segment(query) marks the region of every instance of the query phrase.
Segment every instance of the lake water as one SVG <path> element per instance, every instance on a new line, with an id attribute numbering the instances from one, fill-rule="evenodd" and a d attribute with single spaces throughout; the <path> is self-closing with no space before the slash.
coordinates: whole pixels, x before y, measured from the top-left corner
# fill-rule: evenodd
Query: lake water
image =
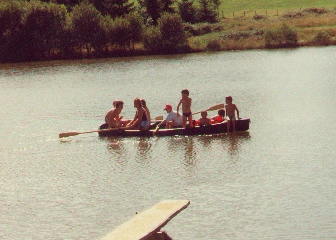
<path id="1" fill-rule="evenodd" d="M 336 233 L 336 93 L 336 47 L 324 47 L 266 51 L 228 52 L 167 56 L 13 64 L 0 65 L 0 130 L 0 239 L 98 239 L 139 212 L 165 199 L 187 199 L 191 201 L 189 206 L 163 228 L 175 239 L 336 239 Z M 171 103 L 175 108 L 180 98 L 180 91 L 187 87 L 193 100 L 192 111 L 198 111 L 224 102 L 224 97 L 231 94 L 239 109 L 241 117 L 251 119 L 250 131 L 233 135 L 139 138 L 100 138 L 94 133 L 59 139 L 59 132 L 95 130 L 101 124 L 114 99 L 122 99 L 125 103 L 122 114 L 126 118 L 132 118 L 134 114 L 133 101 L 135 97 L 145 98 L 153 116 L 165 115 L 163 109 L 166 103 Z"/>

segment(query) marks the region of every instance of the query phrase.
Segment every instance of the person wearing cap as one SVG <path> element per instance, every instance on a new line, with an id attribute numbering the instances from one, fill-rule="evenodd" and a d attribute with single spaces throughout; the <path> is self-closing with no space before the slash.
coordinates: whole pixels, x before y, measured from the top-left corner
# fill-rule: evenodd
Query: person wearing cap
<path id="1" fill-rule="evenodd" d="M 159 128 L 162 124 L 166 124 L 166 128 L 182 127 L 183 125 L 182 116 L 176 112 L 173 111 L 172 105 L 168 104 L 167 103 L 164 109 L 168 114 L 165 120 L 158 124 L 157 129 L 159 129 Z"/>

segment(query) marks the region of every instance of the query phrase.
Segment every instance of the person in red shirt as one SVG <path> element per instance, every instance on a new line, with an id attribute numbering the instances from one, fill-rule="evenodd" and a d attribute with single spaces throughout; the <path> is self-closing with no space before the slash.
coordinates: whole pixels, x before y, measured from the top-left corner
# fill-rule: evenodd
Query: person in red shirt
<path id="1" fill-rule="evenodd" d="M 223 122 L 225 119 L 225 111 L 223 108 L 218 110 L 218 115 L 215 116 L 211 118 L 211 120 L 212 124 L 219 123 Z"/>

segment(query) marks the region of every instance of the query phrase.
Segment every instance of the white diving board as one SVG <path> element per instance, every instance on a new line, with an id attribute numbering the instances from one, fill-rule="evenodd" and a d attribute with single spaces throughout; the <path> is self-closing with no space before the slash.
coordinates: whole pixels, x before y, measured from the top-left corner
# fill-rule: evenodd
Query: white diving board
<path id="1" fill-rule="evenodd" d="M 156 204 L 150 208 L 143 211 L 137 214 L 131 219 L 127 221 L 110 232 L 100 240 L 143 240 L 152 239 L 150 240 L 163 239 L 161 240 L 172 239 L 164 232 L 160 232 L 160 229 L 168 223 L 169 221 L 190 204 L 190 200 L 165 200 Z"/>

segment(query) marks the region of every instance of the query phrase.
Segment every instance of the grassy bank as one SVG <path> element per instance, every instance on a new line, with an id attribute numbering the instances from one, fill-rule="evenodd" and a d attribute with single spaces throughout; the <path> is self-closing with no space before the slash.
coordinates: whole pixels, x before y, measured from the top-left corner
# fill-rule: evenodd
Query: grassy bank
<path id="1" fill-rule="evenodd" d="M 266 14 L 266 10 L 271 17 L 277 14 L 281 14 L 285 11 L 296 11 L 302 9 L 317 7 L 324 7 L 328 9 L 333 9 L 336 5 L 335 0 L 322 0 L 318 1 L 306 0 L 281 0 L 277 1 L 259 0 L 242 0 L 238 1 L 234 0 L 224 0 L 220 6 L 220 15 L 223 12 L 226 17 L 232 17 L 232 14 L 234 11 L 236 16 L 242 16 L 245 10 L 246 15 L 250 16 L 256 12 L 259 14 Z"/>
<path id="2" fill-rule="evenodd" d="M 205 34 L 197 36 L 190 36 L 188 40 L 191 48 L 196 51 L 217 50 L 237 50 L 260 49 L 266 48 L 264 35 L 265 31 L 279 28 L 284 23 L 296 31 L 298 39 L 297 45 L 300 46 L 323 45 L 336 45 L 336 12 L 334 9 L 308 8 L 297 11 L 285 11 L 277 16 L 263 15 L 243 16 L 232 18 L 222 18 L 215 31 Z"/>

